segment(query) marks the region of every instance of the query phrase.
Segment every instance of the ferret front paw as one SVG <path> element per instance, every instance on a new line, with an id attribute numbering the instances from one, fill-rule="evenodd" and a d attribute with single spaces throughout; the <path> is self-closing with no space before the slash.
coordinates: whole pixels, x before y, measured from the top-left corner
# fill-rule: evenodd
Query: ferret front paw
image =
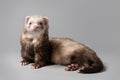
<path id="1" fill-rule="evenodd" d="M 79 67 L 79 65 L 77 64 L 72 64 L 68 65 L 65 69 L 67 71 L 74 71 L 78 69 Z"/>
<path id="2" fill-rule="evenodd" d="M 41 65 L 36 63 L 34 63 L 31 65 L 31 69 L 37 69 L 41 67 Z"/>
<path id="3" fill-rule="evenodd" d="M 24 66 L 30 63 L 24 60 L 22 62 L 21 60 L 21 65 Z"/>

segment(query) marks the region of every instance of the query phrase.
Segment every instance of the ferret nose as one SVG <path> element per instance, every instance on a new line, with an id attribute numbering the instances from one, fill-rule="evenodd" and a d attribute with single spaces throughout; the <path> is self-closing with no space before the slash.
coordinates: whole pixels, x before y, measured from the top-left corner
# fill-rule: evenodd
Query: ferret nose
<path id="1" fill-rule="evenodd" d="M 37 30 L 39 28 L 36 24 L 34 27 L 34 30 Z"/>

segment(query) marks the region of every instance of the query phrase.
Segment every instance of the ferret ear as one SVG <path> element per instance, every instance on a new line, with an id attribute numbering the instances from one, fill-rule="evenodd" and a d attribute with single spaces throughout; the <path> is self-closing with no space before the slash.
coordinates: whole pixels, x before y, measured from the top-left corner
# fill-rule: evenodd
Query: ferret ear
<path id="1" fill-rule="evenodd" d="M 30 16 L 26 16 L 25 19 L 25 24 L 27 24 L 29 20 Z"/>
<path id="2" fill-rule="evenodd" d="M 44 15 L 43 19 L 45 23 L 45 25 L 49 26 L 48 25 L 48 17 L 45 17 Z"/>

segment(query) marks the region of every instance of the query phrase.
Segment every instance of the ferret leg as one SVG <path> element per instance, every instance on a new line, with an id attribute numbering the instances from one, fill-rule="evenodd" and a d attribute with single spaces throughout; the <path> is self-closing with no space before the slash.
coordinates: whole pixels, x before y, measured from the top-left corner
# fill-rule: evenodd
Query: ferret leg
<path id="1" fill-rule="evenodd" d="M 31 68 L 33 69 L 37 69 L 43 66 L 43 62 L 41 61 L 41 57 L 39 53 L 36 53 L 34 59 L 35 63 L 33 63 Z"/>
<path id="2" fill-rule="evenodd" d="M 28 57 L 27 56 L 27 52 L 22 49 L 21 52 L 22 54 L 21 55 L 23 60 L 21 61 L 21 65 L 24 66 L 29 64 L 30 62 Z"/>
<path id="3" fill-rule="evenodd" d="M 65 70 L 68 71 L 74 71 L 78 69 L 79 67 L 79 66 L 76 62 L 75 64 L 71 64 L 66 67 Z"/>

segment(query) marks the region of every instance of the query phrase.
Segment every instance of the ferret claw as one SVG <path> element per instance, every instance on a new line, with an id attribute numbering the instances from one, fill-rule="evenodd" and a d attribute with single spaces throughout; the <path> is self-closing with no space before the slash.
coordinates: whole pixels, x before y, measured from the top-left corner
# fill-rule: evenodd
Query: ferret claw
<path id="1" fill-rule="evenodd" d="M 22 62 L 21 60 L 21 65 L 24 66 L 30 63 L 28 62 L 23 60 Z"/>

